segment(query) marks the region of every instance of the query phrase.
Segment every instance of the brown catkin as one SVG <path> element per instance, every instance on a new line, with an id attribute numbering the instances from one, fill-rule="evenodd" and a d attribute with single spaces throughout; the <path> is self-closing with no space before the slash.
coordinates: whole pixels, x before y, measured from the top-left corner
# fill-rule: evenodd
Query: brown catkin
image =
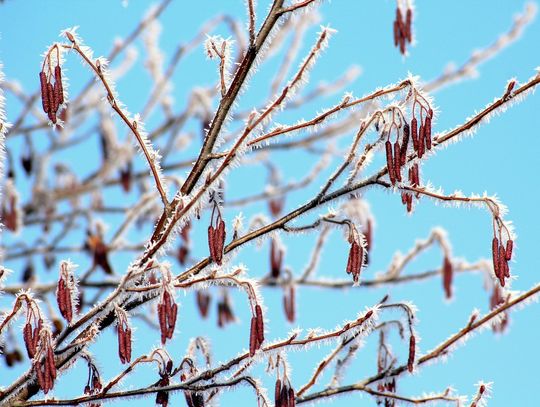
<path id="1" fill-rule="evenodd" d="M 214 228 L 211 224 L 208 228 L 208 244 L 209 248 L 210 256 L 213 261 L 216 261 L 215 248 L 215 232 Z"/>
<path id="2" fill-rule="evenodd" d="M 250 339 L 250 356 L 254 356 L 255 353 L 257 349 L 257 322 L 255 317 L 251 318 Z"/>
<path id="3" fill-rule="evenodd" d="M 119 325 L 117 330 L 118 338 L 118 352 L 121 363 L 126 363 L 125 354 L 125 333 L 122 327 Z"/>
<path id="4" fill-rule="evenodd" d="M 431 150 L 432 145 L 431 124 L 431 118 L 429 115 L 425 120 L 425 136 L 426 148 L 429 150 Z"/>
<path id="5" fill-rule="evenodd" d="M 408 8 L 406 12 L 405 31 L 405 36 L 408 42 L 411 43 L 412 41 L 412 9 Z"/>
<path id="6" fill-rule="evenodd" d="M 226 236 L 225 225 L 224 221 L 220 219 L 218 223 L 215 235 L 215 249 L 216 262 L 218 265 L 222 265 L 223 249 Z"/>
<path id="7" fill-rule="evenodd" d="M 58 98 L 59 104 L 63 104 L 64 102 L 64 93 L 62 81 L 61 68 L 58 64 L 55 68 L 55 94 Z"/>
<path id="8" fill-rule="evenodd" d="M 54 86 L 50 83 L 47 84 L 47 89 L 48 97 L 50 105 L 49 113 L 53 113 L 55 115 L 58 109 L 58 102 L 55 97 Z"/>
<path id="9" fill-rule="evenodd" d="M 418 143 L 418 155 L 421 159 L 425 151 L 425 127 L 422 123 L 419 128 Z"/>
<path id="10" fill-rule="evenodd" d="M 264 320 L 262 312 L 262 310 L 259 304 L 258 303 L 255 307 L 257 326 L 257 337 L 259 345 L 264 341 Z"/>
<path id="11" fill-rule="evenodd" d="M 505 255 L 505 257 L 507 261 L 510 261 L 512 257 L 513 247 L 513 240 L 511 239 L 509 239 L 506 244 Z"/>
<path id="12" fill-rule="evenodd" d="M 402 181 L 401 172 L 401 159 L 400 155 L 401 149 L 399 142 L 400 141 L 396 141 L 394 145 L 394 167 L 395 175 L 397 182 L 401 182 Z"/>
<path id="13" fill-rule="evenodd" d="M 413 117 L 412 121 L 411 122 L 411 135 L 413 143 L 413 147 L 416 152 L 418 152 L 419 147 L 418 138 L 418 123 L 416 117 Z"/>
<path id="14" fill-rule="evenodd" d="M 410 139 L 410 128 L 408 124 L 409 123 L 405 123 L 403 129 L 403 136 L 400 154 L 400 165 L 402 166 L 406 164 L 408 146 Z"/>
<path id="15" fill-rule="evenodd" d="M 410 338 L 409 347 L 409 353 L 407 367 L 409 372 L 412 372 L 414 368 L 415 355 L 416 347 L 416 340 L 414 335 L 412 334 Z"/>
<path id="16" fill-rule="evenodd" d="M 492 241 L 492 255 L 493 265 L 495 276 L 499 278 L 500 280 L 499 273 L 499 261 L 498 257 L 499 253 L 498 246 L 499 248 L 499 242 L 497 237 L 494 237 Z"/>
<path id="17" fill-rule="evenodd" d="M 505 249 L 503 245 L 501 244 L 499 244 L 498 249 L 498 255 L 499 267 L 499 271 L 501 276 L 504 276 L 504 263 L 506 262 Z"/>
<path id="18" fill-rule="evenodd" d="M 392 147 L 391 143 L 388 139 L 385 144 L 386 151 L 387 167 L 391 184 L 395 184 L 396 178 L 395 180 L 395 175 L 393 162 L 392 153 Z"/>
<path id="19" fill-rule="evenodd" d="M 445 293 L 446 298 L 449 299 L 452 297 L 452 288 L 453 272 L 453 268 L 452 264 L 450 260 L 447 256 L 444 257 L 443 268 L 443 286 Z"/>
<path id="20" fill-rule="evenodd" d="M 174 303 L 171 308 L 171 313 L 169 317 L 169 339 L 172 339 L 176 322 L 178 309 L 178 304 Z"/>
<path id="21" fill-rule="evenodd" d="M 280 407 L 282 405 L 281 398 L 281 379 L 277 379 L 275 386 L 275 395 L 274 393 L 275 405 L 276 407 Z"/>
<path id="22" fill-rule="evenodd" d="M 50 109 L 50 105 L 48 91 L 47 80 L 45 72 L 41 71 L 39 74 L 40 80 L 41 92 L 42 106 L 44 113 L 48 114 Z"/>
<path id="23" fill-rule="evenodd" d="M 288 394 L 288 405 L 289 407 L 293 407 L 296 405 L 295 400 L 295 396 L 294 389 L 291 387 L 289 387 Z"/>
<path id="24" fill-rule="evenodd" d="M 126 338 L 125 342 L 126 346 L 125 349 L 126 349 L 125 353 L 126 359 L 128 363 L 131 361 L 132 345 L 132 339 L 131 330 L 128 325 L 125 332 L 126 334 Z"/>

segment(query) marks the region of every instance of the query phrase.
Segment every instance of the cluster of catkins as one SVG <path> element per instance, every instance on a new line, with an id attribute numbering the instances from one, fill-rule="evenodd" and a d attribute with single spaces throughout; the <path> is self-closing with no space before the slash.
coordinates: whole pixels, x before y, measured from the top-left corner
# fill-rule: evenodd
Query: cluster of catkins
<path id="1" fill-rule="evenodd" d="M 163 387 L 170 385 L 170 377 L 172 376 L 173 364 L 172 360 L 169 360 L 165 363 L 164 367 L 159 369 L 160 378 L 156 386 Z M 163 407 L 167 407 L 169 402 L 169 392 L 163 391 L 158 391 L 156 394 L 156 404 L 160 405 Z"/>
<path id="2" fill-rule="evenodd" d="M 261 346 L 264 340 L 264 321 L 261 306 L 257 303 L 254 308 L 255 308 L 255 315 L 253 315 L 251 319 L 250 340 L 249 348 L 250 356 L 254 356 L 256 352 Z"/>
<path id="3" fill-rule="evenodd" d="M 173 297 L 168 288 L 169 287 L 164 287 L 161 295 L 160 302 L 157 307 L 158 312 L 158 316 L 161 334 L 161 343 L 164 345 L 167 339 L 172 339 L 176 322 L 178 309 L 178 305 L 174 301 Z"/>
<path id="4" fill-rule="evenodd" d="M 213 261 L 219 265 L 223 264 L 222 263 L 223 253 L 224 244 L 226 236 L 225 223 L 221 217 L 218 209 L 218 213 L 215 219 L 215 224 L 214 221 L 214 212 L 212 215 L 211 223 L 208 229 L 208 242 L 209 246 L 210 256 Z"/>
<path id="5" fill-rule="evenodd" d="M 89 359 L 87 360 L 88 366 L 88 376 L 87 383 L 84 389 L 84 394 L 89 395 L 94 395 L 99 393 L 102 391 L 103 387 L 101 380 L 100 374 L 98 370 L 96 365 Z M 88 407 L 100 407 L 102 403 L 91 403 Z"/>
<path id="6" fill-rule="evenodd" d="M 394 185 L 399 182 L 402 182 L 402 169 L 407 162 L 407 153 L 410 142 L 419 159 L 422 158 L 426 151 L 432 148 L 432 127 L 433 110 L 430 108 L 425 109 L 422 105 L 420 115 L 421 118 L 420 127 L 418 127 L 418 121 L 413 109 L 413 116 L 410 126 L 406 121 L 402 125 L 395 125 L 396 131 L 396 140 L 392 145 L 391 138 L 391 131 L 387 131 L 387 139 L 385 144 L 387 168 L 391 184 Z M 409 181 L 419 183 L 419 178 L 418 169 L 413 165 L 409 174 Z"/>
<path id="7" fill-rule="evenodd" d="M 294 407 L 296 404 L 294 388 L 292 386 L 288 378 L 284 377 L 283 381 L 279 378 L 278 378 L 275 385 L 275 407 Z"/>
<path id="8" fill-rule="evenodd" d="M 51 332 L 48 330 L 44 330 L 40 337 L 40 345 L 37 353 L 34 358 L 33 363 L 34 370 L 36 374 L 39 386 L 46 395 L 53 387 L 57 374 L 52 343 Z"/>
<path id="9" fill-rule="evenodd" d="M 67 262 L 63 261 L 60 266 L 60 275 L 57 287 L 56 294 L 58 306 L 61 314 L 68 323 L 71 323 L 73 316 L 73 306 L 76 299 L 76 292 L 75 279 L 72 272 L 73 266 Z"/>
<path id="10" fill-rule="evenodd" d="M 396 10 L 396 17 L 393 26 L 394 46 L 399 48 L 401 54 L 404 55 L 406 54 L 406 44 L 412 44 L 412 20 L 413 16 L 411 7 L 407 7 L 404 18 L 402 13 L 401 8 L 398 3 Z"/>
<path id="11" fill-rule="evenodd" d="M 117 321 L 118 343 L 118 352 L 121 363 L 125 364 L 131 362 L 132 347 L 132 333 L 131 328 L 128 323 L 128 318 L 124 311 L 120 309 L 117 309 L 117 315 L 118 323 Z"/>
<path id="12" fill-rule="evenodd" d="M 506 282 L 504 281 L 510 277 L 509 262 L 512 258 L 513 246 L 513 241 L 510 237 L 506 242 L 506 246 L 502 242 L 502 237 L 500 240 L 496 235 L 492 241 L 492 252 L 493 266 L 495 274 L 499 281 L 501 286 L 504 287 Z"/>
<path id="13" fill-rule="evenodd" d="M 355 230 L 351 228 L 348 241 L 351 245 L 350 247 L 346 271 L 348 274 L 352 274 L 354 283 L 356 284 L 358 283 L 362 267 L 364 265 L 365 255 L 366 251 L 358 234 Z"/>
<path id="14" fill-rule="evenodd" d="M 418 159 L 422 158 L 427 150 L 431 150 L 432 146 L 432 127 L 433 111 L 426 100 L 420 96 L 419 98 L 415 97 L 412 110 L 412 118 L 410 124 L 404 119 L 403 113 L 399 111 L 402 119 L 398 122 L 392 122 L 392 126 L 385 126 L 381 137 L 386 137 L 385 147 L 387 170 L 390 182 L 393 186 L 404 181 L 402 171 L 406 165 L 408 160 L 407 154 L 411 146 Z M 409 166 L 407 175 L 409 184 L 414 188 L 420 187 L 420 167 L 418 162 L 415 162 Z M 406 205 L 407 212 L 411 213 L 413 208 L 413 194 L 418 199 L 420 195 L 419 192 L 415 192 L 403 190 L 401 193 L 402 204 Z M 395 131 L 395 140 L 392 144 L 391 138 Z M 420 119 L 420 127 L 416 112 L 418 111 Z"/>
<path id="15" fill-rule="evenodd" d="M 59 108 L 64 102 L 64 92 L 62 82 L 62 72 L 58 56 L 57 58 L 56 65 L 53 71 L 50 65 L 51 61 L 50 52 L 46 59 L 42 70 L 39 74 L 41 90 L 42 107 L 44 112 L 52 123 L 56 124 L 57 120 L 57 115 Z M 49 73 L 45 73 L 45 66 L 48 60 Z M 52 81 L 54 78 L 54 86 Z"/>

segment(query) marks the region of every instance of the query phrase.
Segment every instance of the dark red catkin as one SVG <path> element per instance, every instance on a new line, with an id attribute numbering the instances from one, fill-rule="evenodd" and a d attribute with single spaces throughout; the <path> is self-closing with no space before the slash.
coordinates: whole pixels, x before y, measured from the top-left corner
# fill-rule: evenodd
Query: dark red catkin
<path id="1" fill-rule="evenodd" d="M 131 362 L 131 330 L 126 321 L 122 323 L 119 323 L 118 328 L 118 335 L 119 355 L 121 363 L 125 364 Z"/>
<path id="2" fill-rule="evenodd" d="M 418 143 L 418 156 L 420 159 L 424 155 L 425 149 L 425 127 L 422 123 L 419 128 Z"/>
<path id="3" fill-rule="evenodd" d="M 400 38 L 399 25 L 396 19 L 393 23 L 393 30 L 394 46 L 397 47 L 400 41 Z"/>
<path id="4" fill-rule="evenodd" d="M 355 283 L 358 282 L 361 271 L 361 269 L 363 262 L 364 249 L 357 241 L 353 241 L 350 248 L 347 266 L 346 272 L 353 275 L 353 280 Z"/>
<path id="5" fill-rule="evenodd" d="M 55 95 L 60 105 L 64 103 L 64 94 L 62 81 L 61 68 L 58 64 L 55 68 L 55 86 L 54 84 Z"/>
<path id="6" fill-rule="evenodd" d="M 39 74 L 40 80 L 41 93 L 42 105 L 43 110 L 45 114 L 48 114 L 50 109 L 50 104 L 48 90 L 48 84 L 45 72 L 41 71 Z"/>
<path id="7" fill-rule="evenodd" d="M 282 386 L 280 398 L 281 398 L 281 407 L 289 407 L 289 403 L 288 388 L 287 382 L 284 381 Z"/>
<path id="8" fill-rule="evenodd" d="M 216 259 L 215 259 L 217 264 L 220 265 L 222 264 L 223 250 L 225 239 L 226 238 L 225 223 L 220 217 L 217 225 L 216 234 L 216 242 L 215 251 Z"/>
<path id="9" fill-rule="evenodd" d="M 405 37 L 406 33 L 406 29 L 401 10 L 398 6 L 396 12 L 396 19 L 398 26 L 399 35 L 398 38 L 400 52 L 404 55 L 406 51 L 405 45 L 406 39 Z"/>
<path id="10" fill-rule="evenodd" d="M 511 239 L 509 239 L 506 244 L 505 255 L 505 257 L 507 261 L 510 261 L 512 257 L 513 247 L 513 240 Z"/>
<path id="11" fill-rule="evenodd" d="M 386 152 L 387 168 L 391 184 L 394 185 L 396 180 L 395 176 L 392 153 L 392 145 L 391 143 L 388 139 L 385 144 Z"/>
<path id="12" fill-rule="evenodd" d="M 28 355 L 30 359 L 33 359 L 37 351 L 37 348 L 40 337 L 40 334 L 42 329 L 43 323 L 41 319 L 39 319 L 35 327 L 33 329 L 30 321 L 26 323 L 23 329 L 23 336 Z"/>
<path id="13" fill-rule="evenodd" d="M 413 117 L 412 121 L 411 122 L 411 135 L 413 143 L 413 147 L 416 152 L 418 152 L 419 145 L 418 141 L 418 123 L 416 117 Z"/>
<path id="14" fill-rule="evenodd" d="M 402 181 L 401 172 L 401 156 L 400 158 L 401 148 L 399 142 L 400 141 L 396 141 L 394 145 L 394 159 L 393 157 L 394 163 L 394 170 L 397 183 Z"/>
<path id="15" fill-rule="evenodd" d="M 411 194 L 407 194 L 407 199 L 406 204 L 407 212 L 410 213 L 412 212 L 412 196 Z"/>
<path id="16" fill-rule="evenodd" d="M 412 372 L 414 368 L 415 357 L 416 345 L 416 341 L 415 337 L 412 333 L 410 337 L 409 348 L 409 354 L 408 359 L 407 368 L 409 372 Z"/>
<path id="17" fill-rule="evenodd" d="M 499 259 L 499 252 L 498 248 L 499 246 L 499 242 L 497 237 L 494 237 L 492 241 L 492 256 L 494 272 L 495 276 L 500 280 Z"/>
<path id="18" fill-rule="evenodd" d="M 294 407 L 296 406 L 295 393 L 293 388 L 291 387 L 289 387 L 288 394 L 288 407 Z"/>
<path id="19" fill-rule="evenodd" d="M 405 164 L 407 160 L 407 154 L 408 146 L 410 139 L 410 128 L 408 123 L 405 123 L 403 129 L 403 136 L 400 154 L 400 164 L 401 166 L 405 165 Z"/>
<path id="20" fill-rule="evenodd" d="M 281 392 L 282 388 L 281 379 L 278 378 L 275 385 L 275 392 L 274 397 L 275 403 L 275 407 L 281 407 L 282 405 Z"/>
<path id="21" fill-rule="evenodd" d="M 452 289 L 453 271 L 453 267 L 451 262 L 447 255 L 444 258 L 442 271 L 443 279 L 443 286 L 445 293 L 446 298 L 449 299 L 452 297 Z"/>
<path id="22" fill-rule="evenodd" d="M 504 288 L 505 282 L 505 278 L 511 277 L 510 276 L 508 262 L 506 259 L 506 254 L 505 247 L 500 242 L 499 249 L 499 260 L 500 266 L 499 273 L 500 273 L 499 277 L 501 281 L 501 284 Z"/>
<path id="23" fill-rule="evenodd" d="M 425 125 L 425 145 L 428 150 L 431 150 L 432 145 L 431 120 L 432 120 L 430 116 L 428 115 L 425 120 L 424 127 Z"/>
<path id="24" fill-rule="evenodd" d="M 250 356 L 254 356 L 255 353 L 258 348 L 257 347 L 258 343 L 257 332 L 257 322 L 255 317 L 254 316 L 251 318 L 250 337 Z"/>
<path id="25" fill-rule="evenodd" d="M 208 241 L 210 256 L 214 262 L 216 257 L 215 252 L 215 230 L 212 224 L 208 228 Z"/>
<path id="26" fill-rule="evenodd" d="M 49 107 L 48 116 L 50 120 L 54 123 L 56 123 L 56 112 L 58 108 L 54 95 L 54 91 L 53 86 L 50 82 L 48 83 L 47 84 L 47 91 L 49 103 Z"/>
<path id="27" fill-rule="evenodd" d="M 264 321 L 263 317 L 262 310 L 259 304 L 258 303 L 255 307 L 256 316 L 257 322 L 257 337 L 259 344 L 258 348 L 260 346 L 264 340 Z"/>
<path id="28" fill-rule="evenodd" d="M 358 252 L 358 244 L 354 241 L 353 241 L 350 248 L 349 253 L 346 271 L 349 274 L 353 273 L 357 264 Z"/>
<path id="29" fill-rule="evenodd" d="M 72 295 L 69 283 L 62 276 L 58 284 L 57 293 L 57 300 L 60 312 L 67 322 L 70 323 L 72 319 L 73 314 L 72 303 Z"/>
<path id="30" fill-rule="evenodd" d="M 408 8 L 406 12 L 405 29 L 405 35 L 406 39 L 410 44 L 412 41 L 412 9 Z"/>

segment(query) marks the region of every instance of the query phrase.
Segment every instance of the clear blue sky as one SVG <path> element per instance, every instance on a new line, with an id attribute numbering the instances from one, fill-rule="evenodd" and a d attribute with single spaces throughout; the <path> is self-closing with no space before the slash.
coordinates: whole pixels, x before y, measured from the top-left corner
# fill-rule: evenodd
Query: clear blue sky
<path id="1" fill-rule="evenodd" d="M 474 49 L 486 46 L 511 25 L 513 15 L 523 9 L 525 1 L 417 1 L 416 33 L 417 43 L 405 60 L 393 46 L 391 33 L 395 1 L 359 1 L 336 0 L 321 2 L 322 23 L 338 30 L 312 73 L 311 86 L 336 78 L 351 65 L 361 65 L 363 73 L 349 88 L 357 96 L 401 79 L 410 72 L 427 81 L 439 75 L 448 62 L 463 63 Z M 539 281 L 538 233 L 539 229 L 537 163 L 540 150 L 540 104 L 538 96 L 531 96 L 478 130 L 476 135 L 444 150 L 424 164 L 425 177 L 448 193 L 460 188 L 465 194 L 489 192 L 496 195 L 507 205 L 518 236 L 513 274 L 520 276 L 513 284 L 515 290 L 525 290 Z M 459 394 L 472 395 L 479 380 L 494 382 L 491 407 L 539 405 L 535 395 L 540 358 L 538 321 L 540 308 L 535 304 L 511 315 L 510 331 L 498 337 L 486 329 L 455 351 L 446 362 L 422 368 L 417 374 L 400 378 L 398 391 L 408 397 L 453 386 Z M 0 7 L 0 56 L 7 78 L 18 79 L 26 90 L 36 90 L 42 51 L 56 39 L 61 29 L 77 25 L 81 36 L 98 56 L 108 54 L 113 40 L 130 32 L 150 3 L 133 0 L 124 8 L 120 0 L 70 1 L 6 0 Z M 372 189 L 366 194 L 377 220 L 372 264 L 364 273 L 368 278 L 387 267 L 395 250 L 407 251 L 417 238 L 424 238 L 435 225 L 447 229 L 455 255 L 471 261 L 490 256 L 491 222 L 488 213 L 475 208 L 445 208 L 423 199 L 412 217 L 406 216 L 399 197 Z M 480 77 L 444 89 L 434 95 L 440 114 L 434 130 L 438 132 L 456 125 L 502 93 L 507 80 L 512 77 L 524 82 L 539 64 L 540 22 L 535 21 L 526 31 L 522 39 L 479 68 Z M 440 279 L 390 289 L 391 299 L 413 301 L 419 309 L 420 353 L 426 352 L 463 326 L 474 308 L 488 311 L 488 296 L 479 273 L 455 278 L 455 299 L 449 303 L 444 300 Z M 247 345 L 249 325 L 248 307 L 243 295 L 234 294 L 234 305 L 241 322 L 221 331 L 216 328 L 214 308 L 209 319 L 201 322 L 194 306 L 193 293 L 180 294 L 179 330 L 167 349 L 176 357 L 181 357 L 191 336 L 206 335 L 212 337 L 215 361 L 229 359 Z M 298 325 L 306 328 L 318 326 L 330 329 L 379 300 L 389 289 L 353 289 L 343 292 L 304 288 L 298 294 Z M 190 40 L 202 23 L 220 12 L 246 19 L 242 0 L 204 1 L 173 3 L 163 16 L 162 46 L 168 57 L 178 42 Z M 194 86 L 211 84 L 215 79 L 215 63 L 205 60 L 201 46 L 181 64 L 173 79 L 176 111 L 186 105 L 185 94 Z M 150 85 L 149 75 L 143 67 L 144 51 L 139 40 L 137 66 L 117 85 L 120 97 L 133 113 L 141 109 Z M 334 232 L 318 273 L 329 278 L 343 278 L 347 251 L 339 233 Z M 327 346 L 291 354 L 293 384 L 298 387 L 307 381 L 319 359 L 332 348 Z M 267 338 L 284 337 L 290 328 L 281 312 L 281 292 L 267 288 L 262 292 L 270 311 Z M 346 385 L 376 372 L 374 353 L 376 339 L 374 335 L 359 353 L 344 381 Z M 120 370 L 113 331 L 109 329 L 94 348 L 106 378 Z M 314 241 L 313 235 L 289 238 L 286 263 L 298 273 L 306 263 Z M 266 99 L 271 69 L 263 69 L 240 103 L 245 109 Z M 55 390 L 57 396 L 81 394 L 86 376 L 84 365 L 78 364 Z M 259 250 L 251 246 L 237 261 L 244 261 L 255 277 L 267 273 L 267 244 Z M 253 168 L 254 172 L 234 175 L 227 193 L 231 198 L 246 196 L 253 176 L 266 177 L 264 168 Z M 67 63 L 72 95 L 89 77 L 88 71 L 71 55 Z M 283 161 L 283 180 L 300 179 L 313 158 L 306 155 L 300 160 Z M 222 395 L 222 405 L 254 406 L 253 392 L 245 387 Z M 145 352 L 159 342 L 159 334 L 140 324 L 134 355 Z M 353 393 L 335 400 L 334 406 L 375 406 L 373 397 Z M 333 104 L 333 98 L 280 119 L 286 123 L 311 116 L 318 109 Z M 407 272 L 414 272 L 440 266 L 440 253 L 432 251 Z M 151 383 L 157 375 L 149 367 L 139 369 L 136 377 L 125 386 Z M 95 165 L 91 153 L 86 149 L 64 159 L 70 162 L 83 162 L 90 168 Z M 21 107 L 10 96 L 7 107 L 8 118 L 13 121 Z M 309 198 L 315 187 L 287 202 L 290 209 Z M 6 385 L 17 372 L 2 369 L 0 385 Z M 113 260 L 120 271 L 132 258 L 126 254 Z M 317 29 L 309 30 L 303 50 L 307 50 L 314 39 Z M 405 343 L 392 342 L 397 353 L 405 357 Z M 205 244 L 195 247 L 195 255 L 207 255 Z M 232 208 L 224 213 L 230 222 L 238 211 Z M 270 389 L 273 379 L 257 369 Z M 268 1 L 259 1 L 259 22 Z M 83 256 L 73 259 L 84 265 L 90 260 Z M 146 398 L 128 404 L 149 405 Z M 20 269 L 20 261 L 6 266 Z M 202 226 L 195 236 L 204 239 Z M 184 397 L 175 394 L 172 405 Z M 227 35 L 222 25 L 215 32 Z M 14 152 L 21 146 L 14 142 Z M 275 67 L 276 58 L 268 67 Z M 321 383 L 328 383 L 328 374 Z"/>

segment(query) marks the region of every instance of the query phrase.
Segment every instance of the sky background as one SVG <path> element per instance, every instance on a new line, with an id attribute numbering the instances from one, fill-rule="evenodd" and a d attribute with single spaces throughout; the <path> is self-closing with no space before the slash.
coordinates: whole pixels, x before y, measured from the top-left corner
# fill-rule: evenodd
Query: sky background
<path id="1" fill-rule="evenodd" d="M 362 74 L 348 89 L 358 96 L 406 77 L 409 72 L 427 81 L 438 76 L 449 62 L 463 63 L 474 50 L 490 44 L 511 25 L 514 14 L 523 10 L 525 1 L 416 1 L 415 30 L 416 43 L 406 59 L 391 44 L 395 1 L 362 1 L 334 0 L 320 3 L 321 23 L 338 30 L 313 70 L 307 92 L 322 81 L 332 81 L 353 65 L 361 66 Z M 511 286 L 516 290 L 526 290 L 539 281 L 539 251 L 538 184 L 535 167 L 540 151 L 540 100 L 531 94 L 525 100 L 477 130 L 477 134 L 443 150 L 423 164 L 423 177 L 448 193 L 460 189 L 467 195 L 486 192 L 497 195 L 508 207 L 518 237 L 512 274 L 518 276 Z M 418 308 L 419 353 L 427 352 L 464 325 L 473 309 L 489 310 L 489 293 L 484 290 L 482 275 L 473 273 L 455 278 L 455 298 L 450 302 L 445 301 L 440 278 L 414 284 L 374 289 L 325 290 L 300 287 L 298 294 L 298 321 L 292 326 L 287 323 L 281 310 L 282 292 L 275 289 L 262 289 L 265 305 L 269 308 L 266 338 L 283 338 L 294 326 L 332 329 L 389 293 L 393 301 L 412 301 Z M 459 394 L 473 396 L 477 381 L 493 382 L 493 397 L 488 406 L 537 406 L 536 392 L 539 360 L 539 306 L 534 304 L 512 314 L 509 332 L 498 336 L 485 329 L 451 354 L 447 361 L 431 365 L 398 379 L 398 392 L 411 397 L 453 386 Z M 78 25 L 81 38 L 99 55 L 107 55 L 115 38 L 129 34 L 151 3 L 131 0 L 125 7 L 120 0 L 73 1 L 6 1 L 0 5 L 0 56 L 7 79 L 18 79 L 25 90 L 37 90 L 41 55 L 64 28 Z M 406 252 L 418 238 L 426 238 L 433 227 L 439 226 L 447 230 L 455 256 L 472 261 L 490 257 L 492 231 L 490 214 L 477 208 L 447 208 L 423 199 L 411 217 L 406 215 L 399 196 L 372 188 L 366 194 L 377 223 L 370 267 L 362 272 L 366 279 L 387 268 L 395 251 Z M 533 75 L 539 63 L 540 22 L 534 21 L 520 40 L 480 67 L 479 76 L 442 89 L 433 95 L 440 113 L 433 131 L 440 132 L 453 127 L 503 93 L 508 79 L 515 77 L 523 83 Z M 202 334 L 211 337 L 215 362 L 228 360 L 248 345 L 249 313 L 244 294 L 233 292 L 234 309 L 240 321 L 221 330 L 216 327 L 215 294 L 208 320 L 199 319 L 192 292 L 177 295 L 181 305 L 175 338 L 166 347 L 175 358 L 181 358 L 191 337 Z M 163 32 L 159 40 L 167 60 L 178 43 L 191 40 L 203 22 L 222 12 L 246 20 L 243 0 L 201 0 L 197 2 L 174 1 L 162 16 Z M 187 92 L 194 86 L 210 86 L 216 79 L 215 63 L 206 59 L 201 45 L 180 64 L 173 78 L 174 112 L 185 108 Z M 145 53 L 140 40 L 135 43 L 140 53 L 134 67 L 117 85 L 119 96 L 132 113 L 141 110 L 152 81 L 144 67 Z M 317 275 L 332 278 L 344 278 L 347 249 L 340 232 L 334 231 L 325 250 Z M 226 199 L 242 198 L 266 181 L 267 173 L 263 165 L 253 165 L 246 171 L 233 171 L 227 183 Z M 318 361 L 334 347 L 328 345 L 290 354 L 293 385 L 297 388 L 307 381 Z M 268 95 L 268 82 L 281 59 L 279 54 L 260 69 L 240 103 L 241 110 L 264 103 Z M 343 384 L 353 383 L 376 372 L 376 335 L 371 336 L 350 367 Z M 315 240 L 314 234 L 288 237 L 285 263 L 298 274 L 307 262 Z M 120 370 L 113 330 L 107 330 L 93 348 L 106 379 Z M 300 179 L 317 159 L 309 154 L 291 155 L 278 156 L 284 182 Z M 254 277 L 268 273 L 268 242 L 259 249 L 250 245 L 233 263 L 244 262 Z M 80 363 L 63 378 L 53 394 L 59 398 L 81 394 L 86 380 L 86 367 Z M 99 161 L 95 138 L 60 159 L 90 169 Z M 300 118 L 310 118 L 317 111 L 338 101 L 342 93 L 278 117 L 280 122 L 291 123 Z M 88 81 L 89 73 L 74 56 L 68 56 L 66 67 L 73 95 Z M 159 333 L 140 323 L 134 348 L 134 357 L 147 351 L 159 343 Z M 253 392 L 244 386 L 221 396 L 221 405 L 255 406 Z M 406 270 L 407 274 L 439 267 L 442 261 L 439 250 L 432 250 Z M 373 397 L 356 393 L 336 398 L 331 406 L 375 406 Z M 314 186 L 287 199 L 287 211 L 307 200 L 338 163 L 334 161 Z M 155 370 L 143 366 L 123 388 L 145 385 L 158 379 Z M 194 231 L 194 256 L 206 256 L 204 216 L 199 228 Z M 7 95 L 7 120 L 14 121 L 21 107 L 11 95 Z M 8 370 L 1 365 L 0 385 L 7 385 L 22 369 Z M 114 268 L 120 273 L 132 259 L 132 253 L 114 257 Z M 407 344 L 392 337 L 393 348 L 405 363 Z M 299 61 L 316 38 L 317 26 L 306 35 Z M 274 377 L 265 373 L 262 364 L 254 370 L 271 389 Z M 22 149 L 23 137 L 8 141 L 8 147 L 16 153 Z M 186 151 L 172 154 L 172 158 L 190 158 L 197 147 L 196 143 Z M 117 405 L 148 405 L 148 398 L 117 402 Z M 91 260 L 84 255 L 71 257 L 77 264 L 86 265 Z M 240 209 L 231 207 L 224 212 L 229 223 Z M 134 241 L 149 230 L 133 230 L 128 237 Z M 260 23 L 268 2 L 260 0 L 258 6 Z M 5 265 L 19 271 L 25 262 L 13 261 Z M 57 276 L 40 270 L 40 280 L 51 280 Z M 183 395 L 174 395 L 171 405 L 183 405 Z M 255 205 L 245 216 L 267 209 L 262 205 Z M 159 114 L 146 123 L 149 130 L 159 122 Z M 227 28 L 221 25 L 213 32 L 228 37 Z M 110 189 L 111 199 L 122 198 L 120 191 Z M 317 213 L 304 217 L 298 224 L 308 223 Z M 186 131 L 197 131 L 197 123 L 190 123 Z M 18 240 L 6 233 L 5 244 Z M 331 378 L 327 372 L 317 389 Z M 127 132 L 117 123 L 120 138 Z M 25 180 L 20 180 L 22 191 L 29 188 Z M 35 133 L 36 147 L 44 144 Z M 37 238 L 39 231 L 29 231 L 31 238 Z M 81 243 L 80 236 L 66 243 Z M 125 197 L 128 206 L 136 196 Z M 183 271 L 175 262 L 174 273 Z M 140 159 L 137 168 L 145 166 Z"/>

